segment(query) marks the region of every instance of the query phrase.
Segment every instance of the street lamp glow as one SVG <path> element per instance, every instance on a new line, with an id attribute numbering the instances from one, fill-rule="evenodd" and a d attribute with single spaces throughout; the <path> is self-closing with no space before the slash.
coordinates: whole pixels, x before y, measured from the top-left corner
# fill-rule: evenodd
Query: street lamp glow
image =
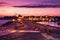
<path id="1" fill-rule="evenodd" d="M 11 20 L 14 21 L 15 21 L 15 19 Z"/>
<path id="2" fill-rule="evenodd" d="M 16 30 L 12 30 L 11 32 L 14 33 L 12 32 L 16 32 Z"/>
<path id="3" fill-rule="evenodd" d="M 20 21 L 22 20 L 18 18 L 18 21 Z"/>

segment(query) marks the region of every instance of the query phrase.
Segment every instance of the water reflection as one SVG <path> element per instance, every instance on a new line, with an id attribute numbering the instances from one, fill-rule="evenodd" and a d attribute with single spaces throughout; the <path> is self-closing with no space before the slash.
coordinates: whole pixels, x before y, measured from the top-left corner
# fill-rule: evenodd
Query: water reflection
<path id="1" fill-rule="evenodd" d="M 37 22 L 37 23 L 49 25 L 57 27 L 60 27 L 60 25 L 57 24 L 57 22 Z"/>

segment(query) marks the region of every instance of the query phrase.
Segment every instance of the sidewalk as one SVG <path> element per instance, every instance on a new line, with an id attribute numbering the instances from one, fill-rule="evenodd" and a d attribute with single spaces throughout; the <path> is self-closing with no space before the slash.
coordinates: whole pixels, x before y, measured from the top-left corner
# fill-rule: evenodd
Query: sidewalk
<path id="1" fill-rule="evenodd" d="M 48 40 L 60 40 L 60 38 L 55 38 L 51 36 L 46 33 L 40 33 Z"/>

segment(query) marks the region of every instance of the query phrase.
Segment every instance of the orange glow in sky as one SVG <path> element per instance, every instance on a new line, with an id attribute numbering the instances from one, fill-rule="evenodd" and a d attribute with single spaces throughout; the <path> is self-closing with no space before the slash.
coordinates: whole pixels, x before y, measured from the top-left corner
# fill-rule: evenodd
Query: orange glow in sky
<path id="1" fill-rule="evenodd" d="M 0 16 L 8 16 L 15 15 L 15 13 L 20 14 L 26 16 L 32 16 L 30 15 L 39 16 L 47 15 L 52 16 L 60 16 L 60 10 L 59 12 L 60 8 L 21 8 L 9 7 L 0 7 Z"/>

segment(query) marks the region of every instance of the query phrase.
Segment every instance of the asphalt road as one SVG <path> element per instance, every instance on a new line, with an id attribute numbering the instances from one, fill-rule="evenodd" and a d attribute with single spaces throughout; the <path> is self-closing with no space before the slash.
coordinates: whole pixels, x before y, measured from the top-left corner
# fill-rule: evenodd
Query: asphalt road
<path id="1" fill-rule="evenodd" d="M 46 38 L 43 37 L 43 35 L 41 35 L 41 30 L 40 29 L 43 27 L 41 25 L 38 25 L 29 21 L 22 21 L 22 23 L 17 23 L 18 24 L 17 26 L 19 26 L 20 25 L 20 27 L 16 28 L 20 30 L 20 29 L 24 29 L 24 30 L 36 30 L 36 31 L 39 30 L 40 32 L 15 32 L 16 33 L 8 34 L 8 35 L 5 35 L 0 37 L 0 40 L 47 40 Z M 15 25 L 14 22 L 12 26 Z M 19 28 L 20 28 L 20 29 Z"/>
<path id="2" fill-rule="evenodd" d="M 40 32 L 15 32 L 15 33 L 11 33 L 12 34 L 4 35 L 4 36 L 0 36 L 0 40 L 45 40 L 45 38 L 43 37 Z M 24 30 L 34 30 L 34 27 L 36 27 L 34 26 L 35 24 L 33 25 L 29 21 L 24 21 L 24 22 L 22 22 L 22 24 L 18 23 L 18 24 L 20 24 L 20 26 L 23 26 L 23 28 L 21 27 L 20 28 L 24 29 Z M 14 23 L 12 23 L 13 24 L 12 26 L 14 25 Z M 25 27 L 27 25 L 27 27 Z M 23 25 L 22 24 L 23 24 Z M 33 27 L 33 28 L 32 28 Z M 19 29 L 20 30 L 20 29 Z"/>
<path id="3" fill-rule="evenodd" d="M 29 32 L 23 33 L 25 32 L 21 33 L 17 32 L 18 33 L 14 33 L 3 36 L 0 37 L 0 40 L 45 40 L 45 38 L 39 33 L 33 33 Z"/>

